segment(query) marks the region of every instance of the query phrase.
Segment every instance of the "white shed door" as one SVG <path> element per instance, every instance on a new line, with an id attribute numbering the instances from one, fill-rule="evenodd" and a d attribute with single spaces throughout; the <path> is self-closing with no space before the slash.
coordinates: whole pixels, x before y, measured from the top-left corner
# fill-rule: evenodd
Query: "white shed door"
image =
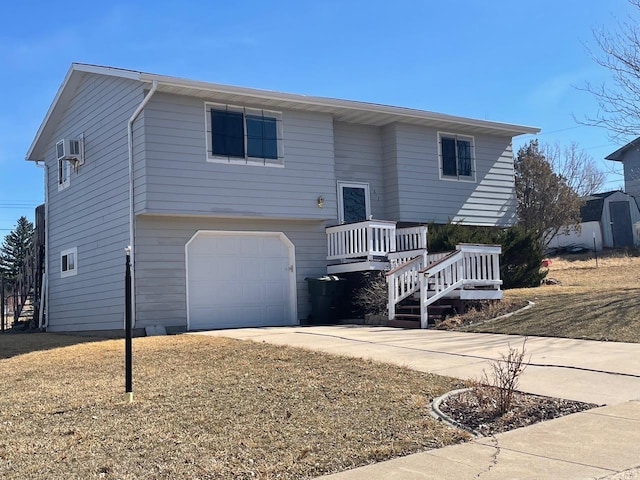
<path id="1" fill-rule="evenodd" d="M 187 267 L 187 301 L 189 329 L 193 330 L 265 326 L 294 325 L 295 296 L 295 256 L 293 244 L 281 233 L 247 233 L 200 231 L 192 238 L 186 247 Z"/>

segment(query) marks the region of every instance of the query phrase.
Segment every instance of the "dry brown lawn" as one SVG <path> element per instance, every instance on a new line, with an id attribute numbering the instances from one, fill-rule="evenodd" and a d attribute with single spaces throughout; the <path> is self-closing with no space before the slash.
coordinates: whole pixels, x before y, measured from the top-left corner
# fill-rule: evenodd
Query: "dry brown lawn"
<path id="1" fill-rule="evenodd" d="M 142 338 L 134 339 L 134 403 L 124 403 L 123 341 L 82 338 L 50 334 L 0 335 L 0 479 L 268 479 L 307 478 L 462 441 L 464 434 L 444 426 L 429 417 L 430 400 L 461 385 L 459 381 L 384 364 L 265 344 L 191 335 Z"/>
<path id="2" fill-rule="evenodd" d="M 597 269 L 592 255 L 586 255 L 552 259 L 548 277 L 559 280 L 562 285 L 547 285 L 536 288 L 505 291 L 505 299 L 516 301 L 530 300 L 536 303 L 533 308 L 508 318 L 491 321 L 466 329 L 471 331 L 560 337 L 627 342 L 640 342 L 640 257 L 623 254 L 610 254 L 604 258 L 599 258 Z"/>

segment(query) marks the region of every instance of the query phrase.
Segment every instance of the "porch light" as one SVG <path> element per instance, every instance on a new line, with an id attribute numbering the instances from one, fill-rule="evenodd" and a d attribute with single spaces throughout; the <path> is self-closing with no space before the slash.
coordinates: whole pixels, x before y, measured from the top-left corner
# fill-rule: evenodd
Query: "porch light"
<path id="1" fill-rule="evenodd" d="M 321 196 L 320 195 L 317 199 L 317 204 L 319 208 L 323 208 L 324 206 L 324 198 Z"/>

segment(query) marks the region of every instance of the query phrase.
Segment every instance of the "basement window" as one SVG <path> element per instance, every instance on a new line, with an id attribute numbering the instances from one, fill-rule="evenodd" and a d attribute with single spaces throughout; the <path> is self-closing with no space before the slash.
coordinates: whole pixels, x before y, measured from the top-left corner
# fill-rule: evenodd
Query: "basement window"
<path id="1" fill-rule="evenodd" d="M 74 248 L 65 250 L 61 252 L 61 276 L 62 278 L 75 275 L 77 274 L 77 249 L 75 246 Z"/>
<path id="2" fill-rule="evenodd" d="M 205 104 L 207 132 L 207 160 L 213 162 L 224 163 L 247 164 L 269 166 L 284 166 L 282 131 L 282 114 L 278 112 L 216 104 Z"/>

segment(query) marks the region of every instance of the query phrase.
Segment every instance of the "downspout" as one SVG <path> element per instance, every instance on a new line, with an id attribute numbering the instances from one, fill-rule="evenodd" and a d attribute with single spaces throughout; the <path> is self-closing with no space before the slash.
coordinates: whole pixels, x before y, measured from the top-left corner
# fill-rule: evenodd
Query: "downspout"
<path id="1" fill-rule="evenodd" d="M 135 234 L 134 230 L 135 226 L 134 207 L 134 183 L 133 140 L 133 124 L 157 89 L 158 83 L 154 80 L 151 88 L 141 103 L 131 116 L 128 122 L 128 150 L 129 172 L 129 241 L 131 265 L 131 301 L 132 323 L 135 327 L 136 311 L 135 274 Z"/>
<path id="2" fill-rule="evenodd" d="M 37 167 L 43 168 L 44 176 L 44 189 L 45 211 L 45 218 L 44 227 L 45 231 L 44 260 L 44 271 L 42 280 L 40 304 L 38 328 L 42 330 L 47 328 L 48 324 L 48 315 L 44 315 L 45 311 L 44 306 L 49 304 L 48 274 L 49 272 L 48 258 L 49 238 L 49 230 L 48 226 L 49 218 L 49 202 L 48 193 L 49 189 L 48 184 L 48 167 L 44 161 L 41 166 L 38 160 L 35 163 Z"/>

